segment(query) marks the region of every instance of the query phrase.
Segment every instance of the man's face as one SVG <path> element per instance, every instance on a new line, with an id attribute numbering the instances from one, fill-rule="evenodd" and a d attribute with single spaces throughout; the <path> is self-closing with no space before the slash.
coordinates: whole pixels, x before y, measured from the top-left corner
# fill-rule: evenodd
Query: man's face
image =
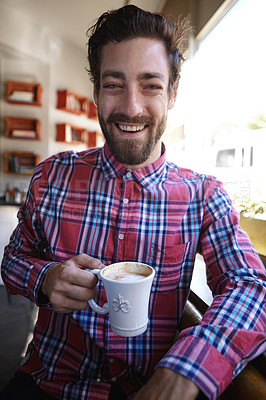
<path id="1" fill-rule="evenodd" d="M 150 164 L 159 158 L 161 154 L 161 143 L 160 139 L 165 129 L 168 109 L 174 105 L 175 96 L 169 101 L 168 91 L 169 77 L 169 66 L 166 51 L 163 43 L 159 41 L 145 38 L 137 38 L 115 43 L 110 43 L 103 47 L 100 71 L 100 88 L 98 92 L 94 87 L 95 100 L 98 107 L 99 120 L 103 133 L 112 153 L 118 161 L 134 169 Z"/>

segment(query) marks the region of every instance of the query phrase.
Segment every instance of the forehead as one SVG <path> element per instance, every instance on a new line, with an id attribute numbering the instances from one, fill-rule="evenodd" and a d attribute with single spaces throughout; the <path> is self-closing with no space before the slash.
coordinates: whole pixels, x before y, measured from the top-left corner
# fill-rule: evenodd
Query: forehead
<path id="1" fill-rule="evenodd" d="M 163 76 L 168 82 L 169 78 L 169 66 L 166 49 L 164 43 L 158 40 L 145 38 L 133 38 L 135 39 L 124 40 L 117 43 L 109 43 L 103 47 L 101 61 L 101 78 L 105 73 L 106 71 L 110 70 L 123 72 L 127 77 L 149 72 Z"/>

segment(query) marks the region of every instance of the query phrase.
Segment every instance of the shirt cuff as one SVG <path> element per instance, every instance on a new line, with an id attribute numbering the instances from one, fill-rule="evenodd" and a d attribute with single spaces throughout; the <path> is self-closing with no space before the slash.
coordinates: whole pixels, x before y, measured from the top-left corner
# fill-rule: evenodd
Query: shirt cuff
<path id="1" fill-rule="evenodd" d="M 46 273 L 49 268 L 56 264 L 58 264 L 58 262 L 53 262 L 41 261 L 41 260 L 32 265 L 32 266 L 29 278 L 28 285 L 28 289 L 30 293 L 31 293 L 33 297 L 32 299 L 38 307 L 39 306 L 43 306 L 51 308 L 51 306 L 49 302 L 49 298 L 45 295 L 43 293 L 41 289 L 43 281 L 44 278 Z"/>
<path id="2" fill-rule="evenodd" d="M 211 400 L 216 400 L 219 396 L 231 382 L 233 378 L 233 369 L 230 363 L 212 346 L 202 339 L 191 336 L 178 340 L 156 367 L 164 367 L 169 368 L 192 380 L 207 397 Z"/>

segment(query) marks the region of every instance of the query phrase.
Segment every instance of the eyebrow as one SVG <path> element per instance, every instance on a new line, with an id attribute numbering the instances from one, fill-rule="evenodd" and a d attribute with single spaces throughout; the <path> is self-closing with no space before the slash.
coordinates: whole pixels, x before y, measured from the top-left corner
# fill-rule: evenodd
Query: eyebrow
<path id="1" fill-rule="evenodd" d="M 166 79 L 164 75 L 160 73 L 154 72 L 143 72 L 138 75 L 138 79 L 139 81 L 144 80 L 148 80 L 156 78 L 159 79 L 164 82 L 166 81 Z"/>
<path id="2" fill-rule="evenodd" d="M 110 77 L 117 78 L 123 80 L 125 80 L 125 76 L 124 73 L 120 72 L 121 71 L 112 70 L 109 70 L 105 71 L 102 75 L 102 79 L 107 78 L 105 77 Z"/>
<path id="3" fill-rule="evenodd" d="M 166 82 L 166 79 L 164 75 L 160 73 L 154 72 L 141 72 L 137 77 L 138 81 L 145 80 L 150 80 L 155 78 L 159 79 L 164 82 Z M 126 79 L 125 74 L 122 72 L 114 70 L 108 70 L 103 73 L 102 78 L 103 79 L 107 77 L 111 77 L 123 80 L 124 82 Z"/>

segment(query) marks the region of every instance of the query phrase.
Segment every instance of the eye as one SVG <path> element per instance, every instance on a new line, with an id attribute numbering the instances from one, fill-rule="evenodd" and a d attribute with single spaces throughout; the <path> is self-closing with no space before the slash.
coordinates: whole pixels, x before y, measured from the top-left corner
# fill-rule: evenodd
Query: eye
<path id="1" fill-rule="evenodd" d="M 155 96 L 160 94 L 163 90 L 163 86 L 159 84 L 155 83 L 148 83 L 143 85 L 143 94 L 149 96 Z"/>
<path id="2" fill-rule="evenodd" d="M 110 89 L 117 88 L 120 86 L 118 84 L 110 83 L 106 83 L 108 84 L 104 84 L 103 87 L 106 88 Z"/>
<path id="3" fill-rule="evenodd" d="M 147 86 L 148 89 L 155 90 L 161 90 L 162 89 L 161 86 L 156 85 L 152 84 L 151 84 Z"/>

